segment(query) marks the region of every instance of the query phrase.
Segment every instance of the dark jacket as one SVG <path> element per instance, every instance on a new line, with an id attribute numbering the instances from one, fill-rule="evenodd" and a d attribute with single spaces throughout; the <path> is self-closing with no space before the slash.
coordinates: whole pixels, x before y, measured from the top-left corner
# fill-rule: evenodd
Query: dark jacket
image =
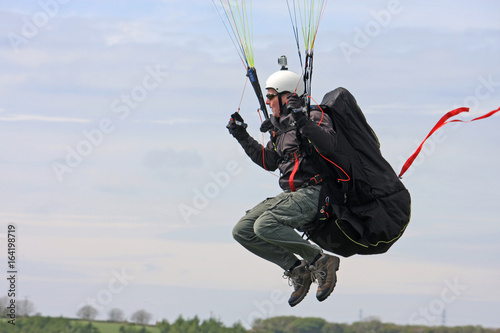
<path id="1" fill-rule="evenodd" d="M 274 140 L 270 140 L 267 144 L 265 148 L 252 137 L 239 141 L 248 156 L 257 164 L 267 170 L 274 171 L 279 168 L 280 174 L 279 185 L 284 190 L 297 189 L 305 185 L 314 177 L 321 172 L 312 157 L 305 152 L 304 149 L 299 149 L 300 139 L 308 141 L 322 154 L 326 154 L 331 155 L 336 146 L 336 135 L 330 117 L 316 108 L 312 108 L 310 114 L 310 120 L 300 130 L 299 138 L 294 120 L 291 113 L 285 112 L 280 118 L 270 117 L 276 133 Z"/>

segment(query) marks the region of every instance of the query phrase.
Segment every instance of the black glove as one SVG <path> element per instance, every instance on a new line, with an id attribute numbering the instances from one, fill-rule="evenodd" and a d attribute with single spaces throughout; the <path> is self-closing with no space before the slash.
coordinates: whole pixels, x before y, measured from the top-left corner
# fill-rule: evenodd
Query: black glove
<path id="1" fill-rule="evenodd" d="M 226 127 L 229 131 L 229 133 L 239 141 L 246 139 L 249 135 L 247 131 L 246 132 L 247 125 L 244 121 L 240 114 L 237 112 L 232 114 L 228 124 Z"/>
<path id="2" fill-rule="evenodd" d="M 305 113 L 305 111 L 304 104 L 305 106 L 304 100 L 300 98 L 297 94 L 291 94 L 290 96 L 289 94 L 287 105 L 288 103 L 287 109 L 288 107 L 289 112 L 291 112 L 296 124 L 297 128 L 299 128 L 299 129 L 305 125 L 309 120 Z"/>
<path id="3" fill-rule="evenodd" d="M 300 98 L 297 94 L 293 93 L 288 96 L 287 108 L 290 109 L 298 109 L 302 108 L 305 104 L 304 99 Z"/>
<path id="4" fill-rule="evenodd" d="M 267 132 L 273 128 L 273 125 L 270 118 L 264 120 L 262 124 L 261 123 L 260 131 L 263 133 Z"/>

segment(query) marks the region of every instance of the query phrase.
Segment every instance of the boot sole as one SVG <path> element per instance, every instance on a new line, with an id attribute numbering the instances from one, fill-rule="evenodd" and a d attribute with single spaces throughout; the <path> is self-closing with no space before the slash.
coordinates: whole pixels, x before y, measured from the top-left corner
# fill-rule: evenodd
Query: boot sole
<path id="1" fill-rule="evenodd" d="M 310 287 L 312 283 L 310 283 L 308 288 L 307 289 L 307 290 L 301 297 L 296 300 L 292 302 L 289 301 L 289 305 L 292 307 L 296 306 L 298 304 L 306 297 L 310 289 Z"/>
<path id="2" fill-rule="evenodd" d="M 318 301 L 322 302 L 323 301 L 327 299 L 330 296 L 334 289 L 336 285 L 337 281 L 337 277 L 336 273 L 339 269 L 340 265 L 340 258 L 336 257 L 334 257 L 335 261 L 333 264 L 335 268 L 334 271 L 335 276 L 335 280 L 330 289 L 323 295 L 317 296 Z"/>

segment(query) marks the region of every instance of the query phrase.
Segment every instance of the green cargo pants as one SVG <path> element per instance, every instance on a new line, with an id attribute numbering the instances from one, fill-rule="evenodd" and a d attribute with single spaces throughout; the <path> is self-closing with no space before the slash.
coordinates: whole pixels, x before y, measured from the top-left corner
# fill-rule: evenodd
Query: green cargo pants
<path id="1" fill-rule="evenodd" d="M 310 263 L 322 251 L 319 247 L 302 238 L 295 229 L 315 219 L 317 214 L 319 195 L 321 185 L 300 188 L 296 192 L 286 191 L 272 198 L 268 198 L 250 210 L 246 214 L 234 227 L 233 234 L 234 239 L 251 252 L 287 270 L 298 260 L 297 255 Z"/>

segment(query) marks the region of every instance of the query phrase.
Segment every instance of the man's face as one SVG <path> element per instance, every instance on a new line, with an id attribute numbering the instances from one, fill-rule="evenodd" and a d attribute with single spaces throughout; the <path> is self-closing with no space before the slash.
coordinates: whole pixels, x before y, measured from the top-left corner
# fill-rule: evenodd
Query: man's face
<path id="1" fill-rule="evenodd" d="M 276 118 L 280 117 L 279 97 L 275 89 L 267 89 L 267 95 L 266 104 L 271 108 L 273 116 Z M 287 102 L 287 98 L 286 94 L 282 94 L 281 99 L 282 97 L 282 105 L 286 104 Z"/>

